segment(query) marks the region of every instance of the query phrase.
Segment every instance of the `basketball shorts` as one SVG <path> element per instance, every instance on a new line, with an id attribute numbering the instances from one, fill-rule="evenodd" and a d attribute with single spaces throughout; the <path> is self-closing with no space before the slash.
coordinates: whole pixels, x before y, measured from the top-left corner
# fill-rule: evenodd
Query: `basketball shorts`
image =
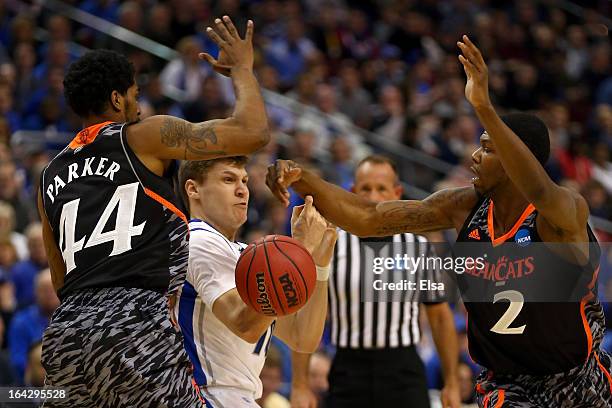
<path id="1" fill-rule="evenodd" d="M 165 296 L 148 290 L 128 288 L 110 288 L 105 289 L 80 291 L 67 297 L 55 312 L 43 338 L 42 362 L 47 374 L 46 385 L 67 389 L 67 399 L 44 402 L 43 407 L 50 408 L 76 407 L 85 408 L 138 408 L 204 407 L 192 383 L 191 365 L 183 347 L 182 335 L 170 322 Z"/>
<path id="2" fill-rule="evenodd" d="M 519 375 L 507 376 L 498 376 L 486 370 L 481 373 L 477 381 L 476 387 L 479 407 L 484 408 L 540 408 L 544 407 L 565 408 L 612 408 L 612 379 L 610 375 L 612 367 L 612 358 L 606 353 L 602 351 L 593 352 L 585 364 L 574 368 L 567 372 L 544 376 Z"/>

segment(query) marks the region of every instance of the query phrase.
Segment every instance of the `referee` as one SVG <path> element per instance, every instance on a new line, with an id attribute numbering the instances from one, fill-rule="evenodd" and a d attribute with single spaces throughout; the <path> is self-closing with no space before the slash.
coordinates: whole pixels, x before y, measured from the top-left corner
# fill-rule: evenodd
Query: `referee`
<path id="1" fill-rule="evenodd" d="M 329 376 L 329 391 L 324 408 L 359 408 L 363 407 L 398 408 L 426 408 L 430 406 L 423 363 L 414 348 L 420 339 L 419 317 L 420 303 L 424 304 L 434 340 L 442 363 L 444 378 L 442 397 L 444 407 L 459 408 L 460 400 L 456 372 L 458 361 L 458 345 L 452 313 L 442 291 L 426 291 L 426 300 L 415 291 L 402 291 L 398 300 L 398 292 L 369 294 L 364 288 L 372 288 L 373 274 L 371 261 L 366 256 L 368 246 L 379 248 L 388 243 L 386 256 L 406 253 L 410 256 L 432 253 L 426 237 L 405 233 L 383 238 L 360 238 L 340 230 L 335 251 L 329 288 L 332 343 L 337 349 Z M 353 192 L 376 202 L 401 199 L 402 191 L 395 163 L 386 157 L 373 155 L 362 160 L 356 168 Z M 423 280 L 440 282 L 439 272 L 420 269 L 412 274 L 406 273 L 403 277 L 416 282 Z M 302 377 L 307 370 L 307 359 L 297 358 L 293 365 L 294 376 Z M 392 247 L 403 248 L 404 252 L 387 250 Z M 311 408 L 310 403 L 298 408 Z"/>

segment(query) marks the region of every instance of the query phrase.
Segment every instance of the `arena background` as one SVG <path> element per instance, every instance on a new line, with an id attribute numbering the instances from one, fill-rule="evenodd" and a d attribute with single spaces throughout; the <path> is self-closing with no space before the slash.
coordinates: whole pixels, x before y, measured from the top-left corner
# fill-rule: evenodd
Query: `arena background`
<path id="1" fill-rule="evenodd" d="M 319 171 L 327 179 L 349 189 L 354 164 L 370 152 L 385 154 L 397 160 L 407 198 L 421 198 L 441 188 L 469 184 L 469 160 L 482 130 L 464 96 L 465 77 L 457 59 L 456 41 L 466 32 L 477 42 L 489 66 L 491 99 L 500 111 L 519 110 L 534 111 L 548 123 L 553 151 L 546 170 L 557 183 L 580 191 L 590 204 L 592 225 L 602 243 L 612 238 L 612 85 L 609 29 L 612 3 L 606 0 L 568 1 L 491 1 L 486 0 L 356 1 L 330 0 L 280 1 L 132 0 L 40 1 L 0 0 L 0 385 L 41 385 L 40 338 L 57 303 L 50 281 L 39 273 L 47 267 L 34 199 L 41 168 L 80 130 L 80 123 L 64 102 L 62 79 L 69 64 L 89 49 L 110 48 L 126 54 L 137 68 L 142 118 L 155 114 L 172 114 L 195 122 L 229 115 L 234 99 L 231 82 L 197 59 L 197 52 L 218 53 L 213 43 L 202 33 L 214 18 L 228 13 L 242 32 L 249 17 L 255 21 L 256 73 L 265 93 L 273 139 L 263 151 L 253 156 L 249 164 L 251 199 L 248 222 L 240 236 L 246 243 L 269 233 L 287 234 L 289 212 L 273 198 L 264 183 L 266 166 L 277 158 L 290 158 Z M 288 394 L 290 379 L 289 351 L 277 341 L 264 371 L 266 392 Z M 460 305 L 454 305 L 456 327 L 461 337 L 462 359 L 470 369 L 462 375 L 462 399 L 471 404 L 473 375 L 478 370 L 466 355 L 465 320 Z M 424 319 L 424 340 L 420 346 L 432 392 L 441 386 L 439 362 Z M 608 244 L 602 260 L 600 294 L 612 299 L 612 252 Z M 312 372 L 315 392 L 325 391 L 325 363 Z M 333 354 L 327 334 L 320 345 L 323 356 Z M 447 242 L 455 237 L 438 233 L 432 239 Z M 609 331 L 604 348 L 612 352 L 612 336 Z M 612 307 L 607 303 L 608 328 L 612 327 Z"/>

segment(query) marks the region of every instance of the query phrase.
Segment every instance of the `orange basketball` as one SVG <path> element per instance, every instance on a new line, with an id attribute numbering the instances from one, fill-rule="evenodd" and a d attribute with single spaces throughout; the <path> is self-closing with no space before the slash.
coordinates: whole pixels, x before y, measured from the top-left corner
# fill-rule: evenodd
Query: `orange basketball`
<path id="1" fill-rule="evenodd" d="M 316 283 L 316 270 L 314 262 L 310 254 L 301 243 L 290 237 L 278 235 L 269 235 L 256 241 L 243 250 L 238 260 L 235 271 L 236 287 L 243 301 L 259 313 L 269 316 L 281 316 L 294 313 L 304 306 L 315 289 Z"/>

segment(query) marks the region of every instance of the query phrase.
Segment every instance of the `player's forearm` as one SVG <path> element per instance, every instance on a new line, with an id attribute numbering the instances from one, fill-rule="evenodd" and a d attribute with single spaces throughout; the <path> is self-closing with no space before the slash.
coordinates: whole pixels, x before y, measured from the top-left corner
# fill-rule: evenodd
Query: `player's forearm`
<path id="1" fill-rule="evenodd" d="M 246 304 L 243 304 L 243 306 L 237 309 L 232 319 L 234 328 L 232 331 L 244 340 L 250 343 L 255 343 L 268 328 L 275 319 L 270 317 L 265 316 L 256 312 Z"/>
<path id="2" fill-rule="evenodd" d="M 294 343 L 297 347 L 293 350 L 305 353 L 311 353 L 317 350 L 322 336 L 327 313 L 328 291 L 328 281 L 317 281 L 315 291 L 307 303 L 294 315 L 292 325 L 292 332 L 295 337 Z"/>
<path id="3" fill-rule="evenodd" d="M 546 196 L 548 192 L 556 186 L 550 178 L 541 164 L 521 140 L 501 119 L 492 105 L 488 105 L 475 107 L 475 111 L 485 129 L 494 143 L 495 148 L 504 169 L 510 179 L 530 202 L 535 204 Z"/>
<path id="4" fill-rule="evenodd" d="M 454 324 L 452 313 L 446 304 L 434 306 L 442 309 L 434 314 L 428 314 L 433 339 L 440 357 L 445 385 L 453 384 L 457 382 L 457 370 L 459 358 L 458 341 Z"/>
<path id="5" fill-rule="evenodd" d="M 263 99 L 258 82 L 251 69 L 242 67 L 232 68 L 231 77 L 233 82 L 236 98 L 235 106 L 232 117 L 244 130 L 244 136 L 249 140 L 244 140 L 244 143 L 253 142 L 254 151 L 264 146 L 269 142 L 270 138 L 268 127 L 268 120 Z"/>
<path id="6" fill-rule="evenodd" d="M 309 385 L 308 375 L 309 369 L 309 365 L 311 354 L 292 351 L 292 387 L 301 387 Z"/>
<path id="7" fill-rule="evenodd" d="M 315 207 L 326 219 L 344 230 L 359 236 L 372 236 L 376 235 L 375 226 L 367 221 L 376 215 L 376 204 L 359 196 L 323 180 L 308 170 L 302 169 L 302 178 L 291 186 L 300 196 L 312 195 Z"/>

